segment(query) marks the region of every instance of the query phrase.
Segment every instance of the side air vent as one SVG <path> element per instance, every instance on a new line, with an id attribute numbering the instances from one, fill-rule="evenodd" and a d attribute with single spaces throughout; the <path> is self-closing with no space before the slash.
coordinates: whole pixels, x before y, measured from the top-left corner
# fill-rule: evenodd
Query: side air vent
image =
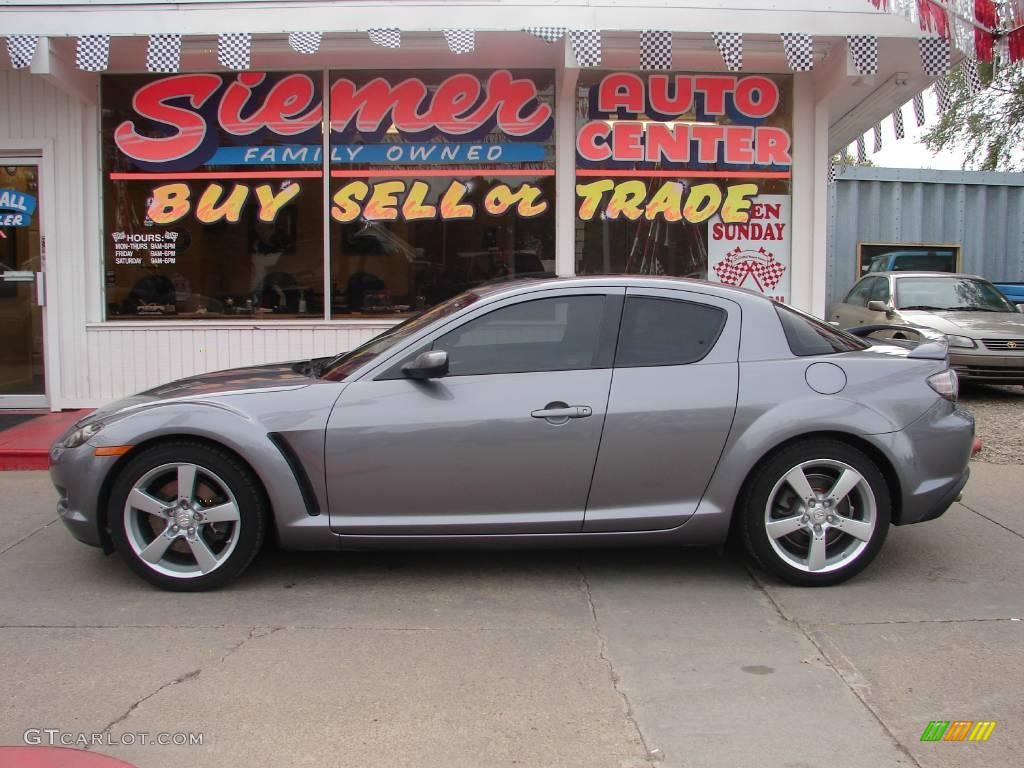
<path id="1" fill-rule="evenodd" d="M 299 487 L 308 516 L 320 516 L 319 503 L 309 477 L 292 447 L 279 432 L 270 432 L 268 437 L 281 453 L 293 474 Z"/>

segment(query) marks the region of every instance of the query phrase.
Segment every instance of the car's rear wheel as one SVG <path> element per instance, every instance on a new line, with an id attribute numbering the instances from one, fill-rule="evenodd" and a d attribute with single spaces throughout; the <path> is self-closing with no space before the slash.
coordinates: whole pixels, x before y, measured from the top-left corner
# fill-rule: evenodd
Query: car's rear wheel
<path id="1" fill-rule="evenodd" d="M 199 591 L 219 587 L 238 577 L 248 566 L 260 548 L 265 534 L 266 504 L 255 476 L 235 456 L 214 446 L 187 440 L 154 445 L 132 458 L 114 482 L 107 517 L 115 549 L 136 573 L 161 588 L 177 591 Z"/>
<path id="2" fill-rule="evenodd" d="M 808 440 L 787 447 L 758 468 L 748 484 L 741 503 L 742 529 L 747 552 L 766 570 L 790 583 L 802 586 L 828 586 L 847 580 L 865 568 L 878 553 L 888 532 L 891 513 L 890 493 L 884 477 L 874 462 L 860 450 L 841 442 L 832 440 Z"/>

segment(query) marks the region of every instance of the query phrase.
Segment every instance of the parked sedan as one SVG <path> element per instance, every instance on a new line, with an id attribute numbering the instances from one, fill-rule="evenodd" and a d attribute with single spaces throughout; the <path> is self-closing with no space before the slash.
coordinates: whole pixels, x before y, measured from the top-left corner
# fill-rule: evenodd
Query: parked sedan
<path id="1" fill-rule="evenodd" d="M 842 328 L 854 328 L 861 325 L 892 324 L 931 329 L 946 335 L 950 349 L 950 364 L 963 381 L 1002 384 L 1024 384 L 1024 315 L 988 281 L 972 275 L 923 272 L 891 272 L 868 275 L 857 282 L 846 297 L 832 309 L 831 320 Z"/>
<path id="2" fill-rule="evenodd" d="M 292 549 L 626 545 L 716 545 L 736 535 L 762 567 L 792 583 L 811 586 L 836 584 L 864 569 L 881 548 L 889 526 L 921 522 L 943 515 L 967 481 L 974 421 L 955 405 L 958 384 L 941 341 L 912 348 L 864 341 L 759 295 L 708 283 L 662 278 L 596 277 L 492 284 L 458 296 L 336 358 L 210 373 L 175 382 L 106 406 L 79 422 L 51 449 L 52 476 L 59 493 L 58 514 L 79 540 L 118 553 L 140 576 L 167 590 L 200 590 L 224 584 L 243 573 L 267 539 Z"/>

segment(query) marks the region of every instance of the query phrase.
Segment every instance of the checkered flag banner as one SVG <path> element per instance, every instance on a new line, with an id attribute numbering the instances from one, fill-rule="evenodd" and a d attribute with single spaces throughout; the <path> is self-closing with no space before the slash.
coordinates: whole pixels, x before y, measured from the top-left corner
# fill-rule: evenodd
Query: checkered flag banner
<path id="1" fill-rule="evenodd" d="M 30 66 L 36 50 L 38 42 L 38 36 L 32 35 L 15 35 L 7 37 L 7 48 L 11 64 L 14 69 L 22 69 Z"/>
<path id="2" fill-rule="evenodd" d="M 177 73 L 180 68 L 180 59 L 182 38 L 180 34 L 166 34 L 162 33 L 149 36 L 146 59 L 146 67 L 148 72 L 155 73 Z"/>
<path id="3" fill-rule="evenodd" d="M 647 70 L 668 70 L 672 69 L 673 51 L 672 32 L 663 30 L 642 30 L 641 35 L 641 68 Z"/>
<path id="4" fill-rule="evenodd" d="M 109 62 L 110 36 L 105 34 L 95 34 L 78 37 L 76 47 L 76 64 L 82 71 L 99 72 L 106 70 Z"/>
<path id="5" fill-rule="evenodd" d="M 970 95 L 973 96 L 981 92 L 983 88 L 977 60 L 969 58 L 963 61 L 961 65 L 961 72 Z"/>
<path id="6" fill-rule="evenodd" d="M 814 65 L 813 52 L 813 39 L 811 35 L 804 33 L 782 33 L 781 36 L 788 64 L 791 69 L 796 72 L 812 71 Z"/>
<path id="7" fill-rule="evenodd" d="M 322 40 L 322 33 L 318 32 L 294 32 L 289 34 L 288 41 L 291 48 L 298 53 L 308 55 L 312 55 L 317 53 L 320 47 Z"/>
<path id="8" fill-rule="evenodd" d="M 951 46 L 949 40 L 941 37 L 924 37 L 919 39 L 919 46 L 923 69 L 927 75 L 935 77 L 945 75 L 950 66 L 951 52 Z"/>
<path id="9" fill-rule="evenodd" d="M 595 67 L 600 65 L 602 60 L 601 34 L 599 30 L 570 30 L 569 35 L 570 41 L 577 63 L 583 67 Z"/>
<path id="10" fill-rule="evenodd" d="M 901 140 L 905 138 L 905 127 L 902 107 L 898 107 L 892 114 L 893 127 L 896 140 Z"/>
<path id="11" fill-rule="evenodd" d="M 451 52 L 457 54 L 462 54 L 469 53 L 475 50 L 475 31 L 471 29 L 445 29 L 443 33 L 448 47 Z"/>
<path id="12" fill-rule="evenodd" d="M 913 98 L 913 105 L 915 120 L 917 127 L 923 127 L 926 122 L 923 93 L 918 93 Z"/>
<path id="13" fill-rule="evenodd" d="M 856 71 L 862 76 L 873 75 L 878 72 L 878 40 L 876 36 L 868 35 L 853 35 L 847 37 L 848 45 Z"/>
<path id="14" fill-rule="evenodd" d="M 218 36 L 217 56 L 220 64 L 226 68 L 234 70 L 246 70 L 250 67 L 251 45 L 251 35 L 247 33 L 225 33 Z"/>
<path id="15" fill-rule="evenodd" d="M 567 31 L 566 27 L 531 27 L 525 29 L 525 31 L 549 43 L 556 42 L 564 37 Z"/>
<path id="16" fill-rule="evenodd" d="M 828 184 L 831 185 L 835 183 L 837 178 L 837 160 L 835 154 L 829 158 L 828 179 Z"/>
<path id="17" fill-rule="evenodd" d="M 743 34 L 732 32 L 715 32 L 712 36 L 726 66 L 731 71 L 741 71 L 743 67 Z"/>
<path id="18" fill-rule="evenodd" d="M 873 131 L 873 153 L 878 153 L 882 151 L 883 145 L 882 127 L 880 122 L 875 124 Z"/>
<path id="19" fill-rule="evenodd" d="M 934 87 L 938 103 L 939 110 L 944 112 L 951 108 L 951 97 L 948 80 L 944 77 L 935 82 Z"/>
<path id="20" fill-rule="evenodd" d="M 397 28 L 376 28 L 368 30 L 368 37 L 376 45 L 387 48 L 400 48 L 401 44 L 401 31 Z"/>
<path id="21" fill-rule="evenodd" d="M 864 138 L 863 135 L 857 137 L 856 144 L 856 150 L 857 162 L 860 164 L 866 164 L 867 160 L 867 156 Z"/>

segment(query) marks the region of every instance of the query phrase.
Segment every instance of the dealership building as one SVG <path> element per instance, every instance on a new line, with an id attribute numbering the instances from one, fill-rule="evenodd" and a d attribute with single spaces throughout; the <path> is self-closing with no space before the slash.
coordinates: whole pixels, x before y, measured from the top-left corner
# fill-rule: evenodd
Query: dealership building
<path id="1" fill-rule="evenodd" d="M 411 314 L 486 281 L 523 275 L 666 274 L 742 285 L 821 316 L 826 308 L 829 159 L 930 85 L 919 26 L 866 0 L 760 1 L 564 0 L 560 2 L 334 1 L 25 2 L 1 0 L 0 33 L 8 38 L 0 79 L 0 407 L 85 408 L 189 374 L 265 362 L 323 356 L 351 349 Z"/>

